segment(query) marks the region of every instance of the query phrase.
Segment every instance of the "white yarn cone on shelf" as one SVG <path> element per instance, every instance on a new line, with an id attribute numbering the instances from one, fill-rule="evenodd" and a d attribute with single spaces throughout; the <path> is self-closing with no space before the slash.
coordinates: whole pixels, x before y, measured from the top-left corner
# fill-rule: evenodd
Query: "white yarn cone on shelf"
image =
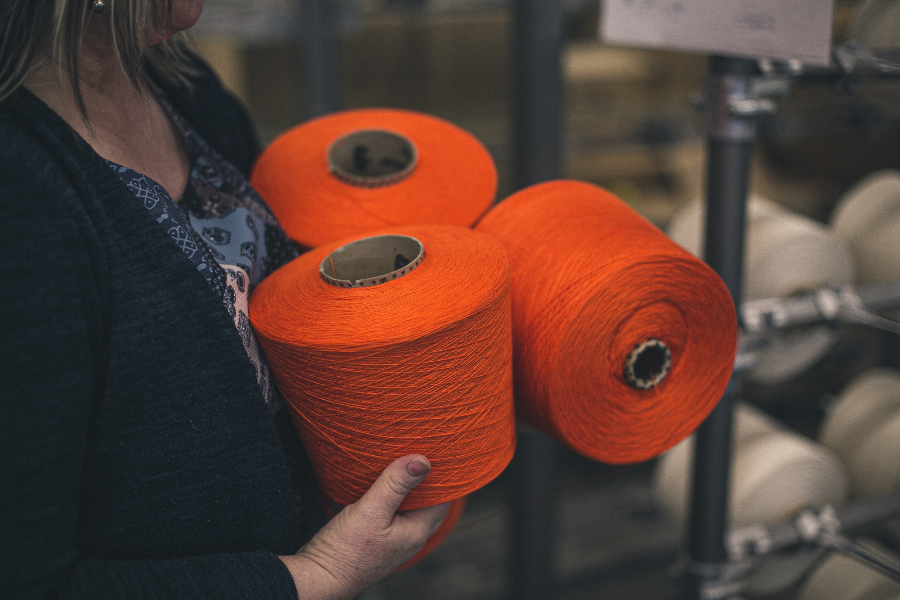
<path id="1" fill-rule="evenodd" d="M 835 208 L 830 221 L 835 234 L 845 242 L 853 255 L 856 266 L 856 282 L 861 285 L 881 282 L 900 281 L 900 248 L 896 235 L 900 234 L 900 170 L 885 169 L 868 174 L 842 195 Z"/>
<path id="2" fill-rule="evenodd" d="M 861 441 L 875 425 L 883 423 L 887 417 L 900 411 L 900 370 L 887 367 L 875 367 L 867 370 L 857 376 L 842 389 L 823 422 L 817 438 L 821 443 L 836 453 L 845 462 L 856 452 Z"/>
<path id="3" fill-rule="evenodd" d="M 900 485 L 900 370 L 884 367 L 877 367 L 866 371 L 858 376 L 843 389 L 824 420 L 817 439 L 825 446 L 831 449 L 846 464 L 853 496 L 866 497 L 887 493 Z"/>
<path id="4" fill-rule="evenodd" d="M 730 523 L 737 527 L 759 523 L 774 524 L 789 518 L 804 507 L 842 504 L 847 497 L 848 485 L 844 467 L 833 453 L 811 440 L 789 431 L 775 420 L 749 405 L 740 402 L 735 409 L 731 492 L 729 502 Z M 659 459 L 654 474 L 654 491 L 659 507 L 682 528 L 686 524 L 694 441 L 692 436 L 676 446 Z"/>
<path id="5" fill-rule="evenodd" d="M 854 279 L 853 259 L 846 245 L 827 226 L 754 195 L 748 200 L 743 282 L 743 300 L 788 297 L 822 287 L 850 284 Z M 836 339 L 836 332 L 825 326 L 812 326 L 779 333 L 773 337 L 768 345 L 756 352 L 756 362 L 747 375 L 749 379 L 764 383 L 777 383 L 785 381 L 809 368 L 827 352 Z M 685 207 L 675 215 L 668 229 L 669 237 L 695 255 L 700 257 L 704 241 L 703 226 L 705 205 L 698 201 Z"/>
<path id="6" fill-rule="evenodd" d="M 900 412 L 893 415 L 887 422 L 874 429 L 861 445 L 858 452 L 847 464 L 853 494 L 858 497 L 868 497 L 884 495 L 900 488 Z"/>
<path id="7" fill-rule="evenodd" d="M 734 456 L 732 484 L 733 525 L 740 526 L 756 523 L 775 524 L 789 519 L 806 506 L 841 505 L 849 495 L 846 471 L 832 452 L 802 436 L 787 432 L 780 432 L 756 439 L 738 449 Z"/>

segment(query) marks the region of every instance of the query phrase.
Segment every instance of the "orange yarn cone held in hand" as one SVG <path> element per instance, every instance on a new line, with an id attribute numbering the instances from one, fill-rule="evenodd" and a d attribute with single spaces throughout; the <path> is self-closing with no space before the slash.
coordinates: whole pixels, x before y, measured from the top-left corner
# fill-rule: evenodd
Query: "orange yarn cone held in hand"
<path id="1" fill-rule="evenodd" d="M 250 181 L 269 205 L 290 238 L 301 245 L 310 248 L 392 226 L 442 224 L 469 227 L 488 210 L 496 196 L 497 172 L 491 155 L 475 137 L 449 122 L 417 112 L 389 109 L 360 109 L 334 113 L 308 121 L 280 135 L 262 153 L 253 169 Z"/>
<path id="2" fill-rule="evenodd" d="M 391 461 L 409 453 L 423 453 L 433 465 L 430 474 L 403 500 L 401 511 L 430 506 L 459 498 L 485 485 L 503 470 L 513 455 L 515 439 L 512 393 L 512 362 L 508 264 L 501 243 L 474 230 L 448 226 L 424 226 L 390 229 L 368 238 L 340 241 L 312 250 L 277 270 L 256 288 L 250 302 L 250 318 L 326 496 L 345 506 L 357 500 Z"/>
<path id="3" fill-rule="evenodd" d="M 688 253 L 612 194 L 594 185 L 572 181 L 552 181 L 522 190 L 495 206 L 476 227 L 498 238 L 506 247 L 510 264 L 513 319 L 516 410 L 523 420 L 591 459 L 617 464 L 641 461 L 660 455 L 693 431 L 715 406 L 729 381 L 737 345 L 737 323 L 733 303 L 723 283 L 709 267 Z"/>

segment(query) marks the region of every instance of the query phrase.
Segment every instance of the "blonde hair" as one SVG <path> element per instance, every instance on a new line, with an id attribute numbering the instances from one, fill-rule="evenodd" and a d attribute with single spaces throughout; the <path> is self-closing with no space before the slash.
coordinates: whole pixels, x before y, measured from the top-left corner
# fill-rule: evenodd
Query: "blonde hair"
<path id="1" fill-rule="evenodd" d="M 78 83 L 78 56 L 87 23 L 92 16 L 93 0 L 1 0 L 0 5 L 0 103 L 18 90 L 41 56 L 46 56 L 62 70 L 71 86 L 82 115 L 85 111 Z M 146 41 L 152 33 L 162 32 L 172 9 L 173 0 L 105 0 L 105 13 L 93 16 L 107 19 L 111 44 L 117 60 L 135 89 L 145 86 L 152 90 L 156 89 L 151 72 L 166 82 L 186 84 L 193 71 L 189 65 L 186 36 L 179 34 L 158 45 L 148 46 Z"/>

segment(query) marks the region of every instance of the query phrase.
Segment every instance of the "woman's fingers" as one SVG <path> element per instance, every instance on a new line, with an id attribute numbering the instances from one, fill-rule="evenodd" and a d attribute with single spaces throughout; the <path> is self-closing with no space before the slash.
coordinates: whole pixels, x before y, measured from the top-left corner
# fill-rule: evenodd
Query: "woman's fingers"
<path id="1" fill-rule="evenodd" d="M 426 477 L 431 468 L 427 458 L 416 453 L 396 460 L 386 467 L 369 490 L 357 501 L 341 511 L 294 556 L 281 557 L 291 572 L 302 598 L 338 600 L 348 600 L 369 585 L 391 573 L 415 555 L 439 526 L 448 513 L 449 503 L 397 513 L 398 508 L 409 492 Z"/>
<path id="2" fill-rule="evenodd" d="M 379 476 L 371 487 L 360 499 L 356 504 L 372 521 L 374 527 L 386 528 L 390 525 L 396 511 L 409 492 L 425 478 L 430 471 L 431 465 L 425 456 L 418 454 L 403 456 L 389 464 Z"/>
<path id="3" fill-rule="evenodd" d="M 439 528 L 447 514 L 450 506 L 450 502 L 429 507 L 396 513 L 394 519 L 392 526 L 396 529 L 407 529 L 412 530 L 405 535 L 411 537 L 424 537 L 425 541 Z"/>

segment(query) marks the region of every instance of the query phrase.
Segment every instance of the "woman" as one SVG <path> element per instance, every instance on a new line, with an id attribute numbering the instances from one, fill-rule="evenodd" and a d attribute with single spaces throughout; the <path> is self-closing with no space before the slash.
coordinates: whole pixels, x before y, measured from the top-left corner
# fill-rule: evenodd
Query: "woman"
<path id="1" fill-rule="evenodd" d="M 258 150 L 248 117 L 198 58 L 189 53 L 178 35 L 198 20 L 203 0 L 3 0 L 0 13 L 0 206 L 3 216 L 0 306 L 7 320 L 0 338 L 0 453 L 3 487 L 0 496 L 0 586 L 13 597 L 226 598 L 349 598 L 409 560 L 441 522 L 446 505 L 397 514 L 402 497 L 428 474 L 427 458 L 411 454 L 390 464 L 366 495 L 323 526 L 313 475 L 246 321 L 246 297 L 260 279 L 297 254 L 245 178 Z"/>

